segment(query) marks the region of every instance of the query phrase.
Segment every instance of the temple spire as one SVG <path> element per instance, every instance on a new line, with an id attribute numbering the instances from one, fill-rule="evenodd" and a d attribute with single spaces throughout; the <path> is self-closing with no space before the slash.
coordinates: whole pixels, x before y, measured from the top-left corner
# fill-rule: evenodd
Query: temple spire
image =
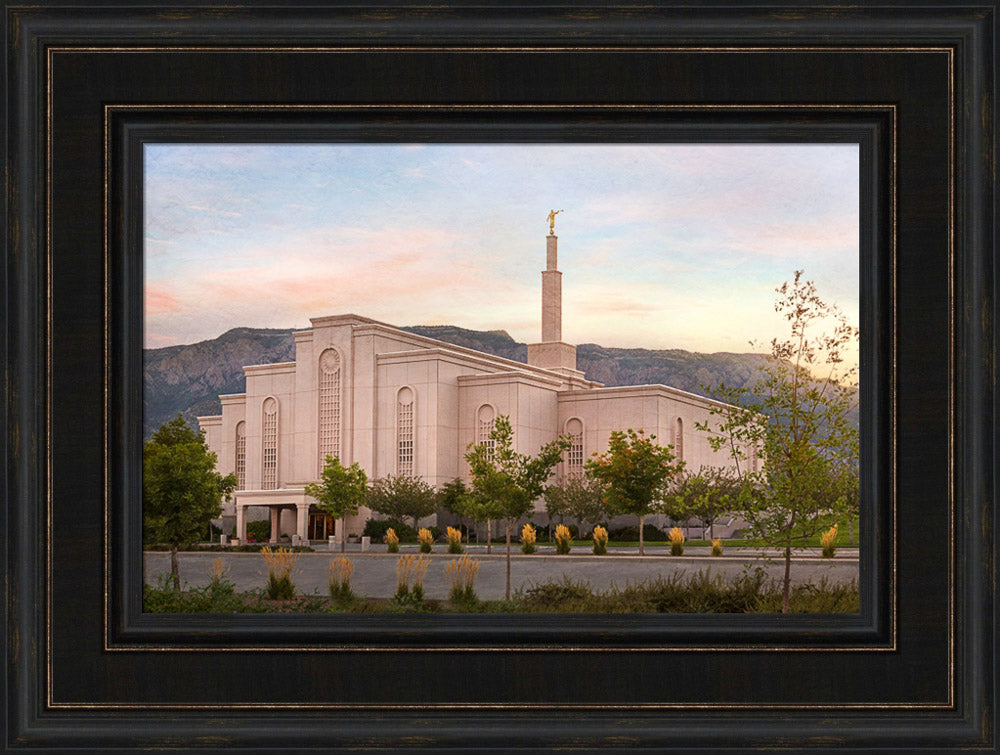
<path id="1" fill-rule="evenodd" d="M 557 236 L 551 234 L 546 237 L 546 268 L 542 273 L 542 325 L 541 342 L 554 342 L 561 341 L 561 278 L 562 274 L 557 268 Z"/>
<path id="2" fill-rule="evenodd" d="M 546 266 L 542 273 L 542 299 L 541 342 L 527 345 L 528 364 L 561 372 L 568 376 L 577 377 L 582 375 L 576 368 L 576 347 L 562 342 L 561 321 L 561 280 L 562 274 L 558 269 L 557 248 L 558 238 L 554 233 L 555 216 L 563 210 L 550 210 L 548 217 L 549 233 L 546 237 Z"/>

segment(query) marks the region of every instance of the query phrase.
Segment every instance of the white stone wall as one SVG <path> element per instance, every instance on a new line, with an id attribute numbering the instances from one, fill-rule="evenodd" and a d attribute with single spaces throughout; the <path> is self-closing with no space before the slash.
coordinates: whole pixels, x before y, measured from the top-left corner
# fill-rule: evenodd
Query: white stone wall
<path id="1" fill-rule="evenodd" d="M 222 396 L 222 415 L 198 418 L 209 446 L 218 456 L 218 469 L 223 475 L 235 471 L 236 424 L 246 422 L 246 491 L 242 501 L 283 501 L 283 496 L 302 496 L 302 486 L 319 478 L 319 362 L 324 350 L 335 347 L 340 357 L 341 422 L 340 459 L 347 465 L 357 461 L 371 478 L 397 473 L 397 395 L 406 386 L 414 395 L 414 473 L 437 487 L 457 477 L 468 479 L 467 446 L 477 441 L 478 408 L 488 404 L 496 416 L 509 415 L 515 434 L 515 448 L 530 455 L 565 431 L 567 421 L 576 417 L 583 425 L 584 459 L 607 450 L 610 432 L 631 428 L 655 435 L 660 445 L 676 444 L 678 418 L 684 425 L 683 457 L 692 472 L 702 465 L 731 466 L 729 454 L 715 454 L 695 423 L 705 421 L 716 402 L 665 386 L 600 387 L 572 371 L 561 375 L 406 333 L 352 314 L 312 319 L 312 329 L 295 333 L 296 362 L 245 367 L 246 393 Z M 288 493 L 257 494 L 262 483 L 262 404 L 269 396 L 279 402 L 277 486 Z M 371 513 L 365 508 L 347 522 L 347 532 L 359 535 Z M 281 512 L 283 530 L 295 529 L 294 510 Z"/>
<path id="2" fill-rule="evenodd" d="M 277 484 L 279 488 L 293 477 L 294 451 L 294 433 L 296 397 L 295 387 L 295 363 L 279 363 L 281 364 L 254 366 L 246 368 L 247 482 L 247 489 L 260 489 L 262 485 L 263 404 L 267 398 L 275 398 L 278 406 L 277 433 Z"/>
<path id="3" fill-rule="evenodd" d="M 584 458 L 588 460 L 594 452 L 601 454 L 607 450 L 611 432 L 617 430 L 643 430 L 648 435 L 655 435 L 659 445 L 676 445 L 676 419 L 682 419 L 684 433 L 683 456 L 689 470 L 697 470 L 699 466 L 732 466 L 732 460 L 725 454 L 713 452 L 707 434 L 695 429 L 695 423 L 707 421 L 713 401 L 662 386 L 634 386 L 559 393 L 559 420 L 560 432 L 564 432 L 566 421 L 575 416 L 583 422 Z"/>

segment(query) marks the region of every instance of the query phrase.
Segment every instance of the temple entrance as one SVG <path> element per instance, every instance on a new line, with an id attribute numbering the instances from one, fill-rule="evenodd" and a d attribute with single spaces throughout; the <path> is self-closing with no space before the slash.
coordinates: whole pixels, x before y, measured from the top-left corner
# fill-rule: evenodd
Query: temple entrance
<path id="1" fill-rule="evenodd" d="M 329 536 L 334 534 L 334 526 L 332 517 L 325 514 L 310 514 L 308 528 L 308 538 L 311 540 L 326 540 Z"/>

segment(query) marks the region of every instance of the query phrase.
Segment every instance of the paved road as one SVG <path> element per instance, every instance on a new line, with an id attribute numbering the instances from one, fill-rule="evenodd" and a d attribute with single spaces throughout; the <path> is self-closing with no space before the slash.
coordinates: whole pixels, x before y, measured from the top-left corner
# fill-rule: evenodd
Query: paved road
<path id="1" fill-rule="evenodd" d="M 739 575 L 748 566 L 762 565 L 775 580 L 783 574 L 783 562 L 776 559 L 769 563 L 761 559 L 758 552 L 732 549 L 723 557 L 710 557 L 707 548 L 690 547 L 682 557 L 668 557 L 669 548 L 647 547 L 645 556 L 639 557 L 635 548 L 616 550 L 618 555 L 590 556 L 581 546 L 579 555 L 558 556 L 542 552 L 530 556 L 512 555 L 512 589 L 567 576 L 575 580 L 585 580 L 596 590 L 606 589 L 613 583 L 619 585 L 683 571 L 688 575 L 705 569 L 731 576 Z M 229 568 L 229 574 L 239 590 L 259 588 L 266 584 L 267 572 L 262 556 L 254 553 L 180 553 L 180 572 L 182 580 L 192 586 L 207 585 L 209 569 L 216 557 L 221 557 Z M 355 565 L 352 587 L 356 593 L 369 597 L 391 597 L 396 588 L 396 565 L 398 557 L 384 552 L 358 552 L 356 545 L 347 555 Z M 844 549 L 833 559 L 820 559 L 809 550 L 793 557 L 791 573 L 794 583 L 817 582 L 824 576 L 831 583 L 844 583 L 858 578 L 857 551 Z M 492 555 L 485 555 L 485 548 L 473 548 L 470 555 L 481 562 L 475 589 L 481 599 L 494 599 L 503 597 L 505 577 L 505 561 L 502 548 L 495 547 Z M 301 554 L 293 571 L 293 579 L 300 593 L 325 595 L 327 591 L 327 570 L 333 554 L 323 551 Z M 430 554 L 431 562 L 423 585 L 428 598 L 446 598 L 450 587 L 444 568 L 455 556 L 442 552 Z M 145 555 L 145 573 L 147 582 L 155 583 L 157 575 L 169 572 L 169 553 L 148 551 Z"/>

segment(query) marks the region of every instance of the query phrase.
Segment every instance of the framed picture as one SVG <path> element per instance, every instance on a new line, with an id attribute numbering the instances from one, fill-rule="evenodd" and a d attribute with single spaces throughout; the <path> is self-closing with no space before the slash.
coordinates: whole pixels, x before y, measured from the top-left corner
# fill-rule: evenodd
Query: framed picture
<path id="1" fill-rule="evenodd" d="M 690 8 L 670 3 L 642 9 L 315 6 L 280 11 L 250 3 L 183 9 L 163 6 L 7 7 L 8 94 L 7 381 L 7 746 L 14 750 L 47 747 L 383 748 L 670 749 L 828 746 L 952 750 L 996 746 L 995 622 L 993 302 L 995 6 L 800 8 Z M 170 294 L 151 283 L 153 233 L 150 176 L 168 150 L 217 165 L 226 149 L 322 144 L 391 151 L 415 143 L 435 150 L 629 148 L 849 144 L 856 152 L 857 239 L 854 266 L 860 331 L 861 611 L 844 615 L 582 614 L 154 614 L 143 611 L 142 478 L 144 347 Z M 429 281 L 448 272 L 410 237 L 406 248 L 423 262 Z M 202 321 L 233 305 L 205 288 Z M 189 185 L 177 184 L 176 197 L 205 209 Z M 273 230 L 290 249 L 298 238 L 285 225 Z M 280 305 L 262 284 L 255 303 Z M 641 181 L 646 164 L 616 175 Z M 232 290 L 250 288 L 244 265 Z M 483 296 L 482 310 L 507 306 Z M 367 173 L 366 187 L 390 193 Z M 455 234 L 476 218 L 456 217 Z M 777 247 L 794 237 L 777 229 Z"/>

